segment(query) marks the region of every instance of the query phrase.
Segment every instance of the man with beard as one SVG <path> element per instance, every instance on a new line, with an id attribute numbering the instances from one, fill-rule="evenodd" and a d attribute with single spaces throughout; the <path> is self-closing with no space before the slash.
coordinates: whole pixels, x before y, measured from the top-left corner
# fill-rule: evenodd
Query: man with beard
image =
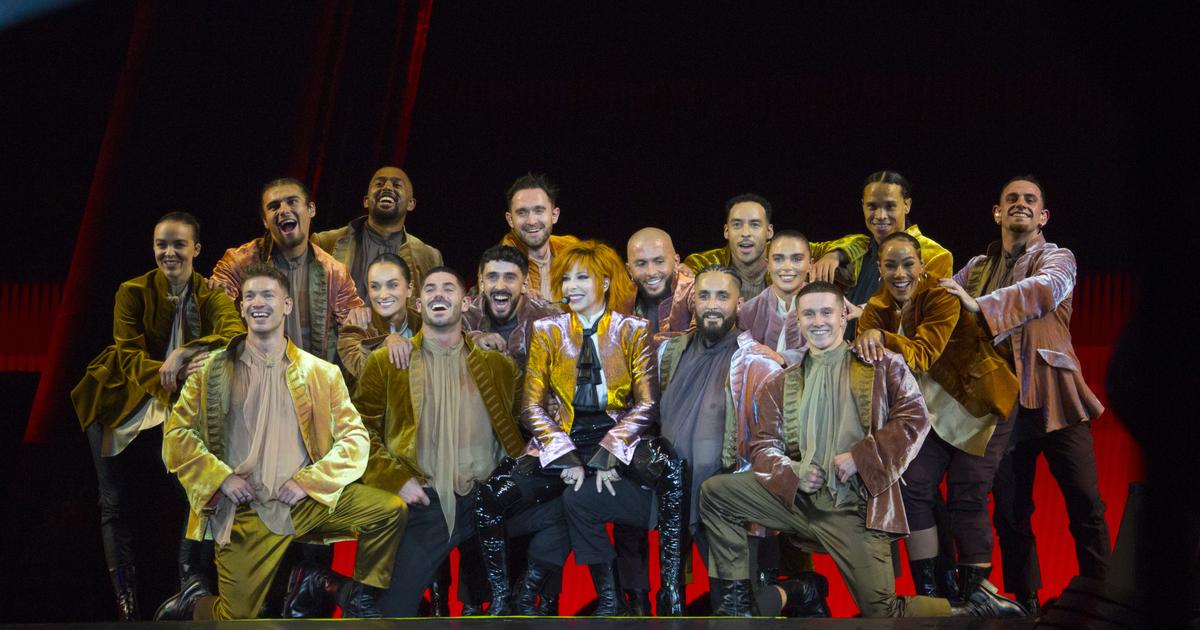
<path id="1" fill-rule="evenodd" d="M 859 310 L 879 288 L 881 279 L 878 267 L 880 240 L 894 232 L 903 231 L 918 239 L 925 257 L 927 273 L 938 278 L 948 277 L 953 270 L 952 256 L 949 251 L 922 234 L 916 224 L 908 225 L 908 216 L 912 208 L 911 184 L 896 171 L 885 170 L 873 173 L 865 180 L 862 195 L 862 203 L 865 225 L 869 235 L 848 235 L 832 241 L 812 244 L 812 260 L 811 279 L 847 286 L 847 299 Z M 855 335 L 856 322 L 851 320 L 846 328 L 846 339 L 851 341 Z"/>
<path id="2" fill-rule="evenodd" d="M 406 230 L 406 218 L 414 209 L 416 204 L 410 179 L 404 171 L 394 166 L 385 166 L 378 169 L 372 177 L 362 203 L 368 214 L 354 219 L 344 227 L 316 233 L 313 237 L 314 242 L 347 267 L 361 298 L 367 301 L 367 267 L 383 253 L 393 254 L 404 260 L 411 274 L 413 286 L 419 286 L 427 270 L 443 264 L 443 259 L 439 250 L 427 244 Z"/>
<path id="3" fill-rule="evenodd" d="M 670 235 L 658 228 L 648 227 L 635 232 L 628 240 L 626 266 L 638 289 L 634 310 L 634 314 L 649 321 L 653 341 L 656 346 L 667 338 L 682 334 L 692 327 L 691 293 L 695 275 L 690 268 L 681 265 Z"/>
<path id="4" fill-rule="evenodd" d="M 345 323 L 351 311 L 365 306 L 345 266 L 309 240 L 309 228 L 317 208 L 304 184 L 292 178 L 281 178 L 267 183 L 262 189 L 260 217 L 267 232 L 264 236 L 227 251 L 214 268 L 211 281 L 223 287 L 230 297 L 237 300 L 243 272 L 249 265 L 259 261 L 271 263 L 288 277 L 295 307 L 289 311 L 286 323 L 286 336 L 300 348 L 330 362 L 336 361 L 338 328 Z"/>
<path id="5" fill-rule="evenodd" d="M 103 547 L 116 599 L 119 620 L 138 620 L 133 540 L 127 515 L 130 500 L 151 500 L 137 480 L 145 461 L 160 474 L 161 433 L 157 429 L 167 418 L 172 400 L 184 381 L 197 370 L 210 351 L 245 330 L 232 302 L 220 289 L 210 289 L 193 269 L 194 258 L 200 254 L 199 223 L 187 212 L 172 212 L 163 216 L 154 227 L 153 244 L 156 269 L 122 283 L 116 293 L 113 322 L 114 342 L 89 364 L 85 375 L 70 395 L 89 444 L 98 477 Z M 207 572 L 212 562 L 212 545 L 184 538 L 179 549 L 180 583 Z"/>
<path id="6" fill-rule="evenodd" d="M 337 367 L 298 348 L 284 333 L 287 315 L 294 306 L 287 276 L 271 264 L 255 263 L 241 271 L 241 314 L 249 331 L 215 352 L 185 384 L 165 426 L 162 454 L 167 468 L 178 476 L 192 507 L 186 536 L 195 541 L 210 536 L 215 541 L 219 596 L 207 595 L 196 577 L 159 609 L 156 620 L 250 619 L 258 615 L 270 585 L 291 540 L 303 538 L 320 540 L 358 538 L 354 582 L 329 574 L 346 617 L 379 617 L 375 599 L 392 578 L 392 563 L 404 526 L 404 504 L 397 497 L 355 482 L 365 470 L 370 440 Z"/>
<path id="7" fill-rule="evenodd" d="M 480 259 L 478 270 L 479 298 L 463 311 L 464 328 L 475 343 L 485 349 L 501 352 L 513 359 L 520 374 L 524 373 L 533 321 L 541 318 L 558 314 L 562 311 L 540 297 L 529 292 L 526 283 L 529 267 L 527 258 L 519 249 L 506 245 L 498 245 L 485 250 Z"/>
<path id="8" fill-rule="evenodd" d="M 831 554 L 863 617 L 978 616 L 1017 616 L 1025 612 L 982 582 L 961 606 L 939 597 L 896 597 L 891 557 L 891 538 L 909 533 L 898 479 L 920 448 L 930 427 L 926 408 L 915 380 L 900 356 L 886 350 L 878 361 L 868 364 L 855 359 L 843 337 L 847 318 L 842 291 L 832 284 L 812 281 L 799 292 L 797 308 L 807 347 L 799 362 L 765 380 L 755 395 L 755 414 L 750 426 L 750 472 L 710 477 L 701 487 L 701 517 L 710 542 L 709 571 L 714 612 L 722 616 L 751 616 L 758 613 L 749 578 L 747 524 L 754 523 L 796 536 L 809 549 Z"/>
<path id="9" fill-rule="evenodd" d="M 1001 239 L 989 246 L 987 254 L 974 257 L 951 279 L 943 279 L 940 285 L 951 291 L 974 316 L 1012 367 L 1021 385 L 1009 450 L 1000 462 L 993 490 L 995 501 L 994 520 L 1000 543 L 1005 587 L 1036 616 L 1039 606 L 1037 590 L 1042 584 L 1032 523 L 1034 478 L 1039 454 L 1044 454 L 1065 500 L 1081 576 L 1104 580 L 1110 553 L 1110 541 L 1105 518 L 1105 505 L 1099 494 L 1096 464 L 1089 420 L 1099 417 L 1104 408 L 1086 384 L 1072 346 L 1069 328 L 1077 264 L 1071 251 L 1046 241 L 1042 231 L 1049 218 L 1042 186 L 1031 174 L 1010 178 L 992 210 L 994 220 L 1001 228 Z"/>
<path id="10" fill-rule="evenodd" d="M 724 207 L 724 233 L 727 243 L 724 247 L 690 255 L 683 261 L 694 273 L 712 264 L 728 265 L 736 271 L 741 281 L 741 297 L 747 300 L 758 295 L 769 283 L 765 253 L 767 243 L 772 237 L 774 230 L 771 220 L 772 212 L 770 202 L 757 194 L 748 193 L 729 198 Z"/>
<path id="11" fill-rule="evenodd" d="M 792 230 L 782 230 L 776 233 L 768 246 L 767 267 L 771 283 L 769 287 L 757 296 L 746 301 L 738 310 L 738 318 L 741 325 L 758 342 L 772 348 L 791 362 L 796 358 L 795 352 L 802 347 L 803 341 L 795 311 L 796 295 L 807 281 L 807 276 L 811 259 L 808 239 L 802 233 Z"/>
<path id="12" fill-rule="evenodd" d="M 528 259 L 527 285 L 532 295 L 545 299 L 549 298 L 555 279 L 550 278 L 549 270 L 553 257 L 566 248 L 579 242 L 576 237 L 564 235 L 552 235 L 553 226 L 559 219 L 560 210 L 557 206 L 558 187 L 544 174 L 531 172 L 518 178 L 510 187 L 506 194 L 507 206 L 505 217 L 511 231 L 503 237 L 500 244 L 517 247 Z"/>
<path id="13" fill-rule="evenodd" d="M 504 455 L 518 457 L 525 447 L 513 414 L 517 370 L 512 360 L 500 353 L 481 348 L 464 335 L 461 320 L 466 288 L 459 274 L 445 266 L 429 269 L 420 288 L 418 304 L 423 323 L 421 331 L 413 337 L 413 352 L 407 369 L 396 368 L 382 348 L 371 355 L 364 367 L 354 399 L 370 434 L 371 448 L 363 483 L 398 495 L 408 506 L 408 525 L 395 559 L 395 580 L 380 601 L 383 613 L 390 617 L 414 616 L 423 590 L 453 548 L 476 535 L 473 517 L 479 483 L 486 480 Z M 565 559 L 567 543 L 560 502 L 551 502 L 514 515 L 507 523 L 514 534 L 537 532 L 535 541 L 543 540 Z"/>
<path id="14" fill-rule="evenodd" d="M 687 484 L 681 497 L 679 536 L 660 538 L 660 545 L 681 545 L 681 552 L 671 557 L 688 557 L 693 539 L 706 560 L 709 556 L 708 538 L 701 523 L 698 500 L 700 484 L 716 473 L 737 471 L 745 464 L 748 445 L 743 437 L 752 422 L 754 396 L 759 386 L 780 369 L 781 356 L 736 327 L 736 312 L 741 301 L 736 271 L 728 267 L 715 265 L 703 269 L 696 279 L 692 300 L 698 327 L 663 343 L 658 370 L 662 391 L 660 400 L 662 432 L 685 462 Z M 768 617 L 777 614 L 789 602 L 801 615 L 828 614 L 824 601 L 828 584 L 819 574 L 806 573 L 786 582 L 759 590 L 758 605 Z M 659 596 L 660 615 L 670 589 L 677 589 L 676 601 L 684 601 L 682 582 L 664 583 Z M 674 567 L 671 576 L 681 578 L 681 571 Z"/>

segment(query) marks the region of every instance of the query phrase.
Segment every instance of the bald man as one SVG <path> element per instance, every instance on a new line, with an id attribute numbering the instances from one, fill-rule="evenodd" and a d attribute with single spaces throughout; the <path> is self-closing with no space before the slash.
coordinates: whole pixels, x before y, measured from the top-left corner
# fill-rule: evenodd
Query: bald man
<path id="1" fill-rule="evenodd" d="M 691 294 L 695 278 L 692 270 L 682 265 L 669 234 L 659 228 L 648 227 L 635 232 L 627 242 L 627 268 L 638 288 L 634 314 L 649 320 L 654 342 L 655 347 L 665 339 L 682 334 L 692 328 Z"/>
<path id="2" fill-rule="evenodd" d="M 406 230 L 406 216 L 414 210 L 416 203 L 410 178 L 401 168 L 386 165 L 374 172 L 362 201 L 362 206 L 368 213 L 352 220 L 344 227 L 317 233 L 312 237 L 318 246 L 347 267 L 361 298 L 367 302 L 367 267 L 382 253 L 392 253 L 403 259 L 411 272 L 412 286 L 419 286 L 427 270 L 444 264 L 439 250 L 427 244 Z M 358 322 L 363 329 L 369 326 L 369 308 L 363 308 L 359 314 L 365 319 Z M 416 292 L 409 293 L 409 304 L 412 305 Z"/>

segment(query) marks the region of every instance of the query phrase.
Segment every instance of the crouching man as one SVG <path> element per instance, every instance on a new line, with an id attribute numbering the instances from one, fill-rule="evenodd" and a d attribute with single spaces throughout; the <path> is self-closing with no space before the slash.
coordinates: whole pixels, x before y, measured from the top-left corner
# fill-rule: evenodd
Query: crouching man
<path id="1" fill-rule="evenodd" d="M 201 541 L 208 534 L 215 540 L 219 596 L 207 595 L 192 581 L 161 607 L 155 619 L 228 619 L 256 617 L 287 547 L 294 539 L 331 540 L 358 538 L 354 581 L 338 579 L 333 589 L 346 617 L 379 617 L 375 597 L 391 583 L 393 561 L 407 517 L 404 502 L 393 494 L 354 483 L 365 471 L 370 441 L 337 367 L 298 348 L 285 334 L 285 321 L 294 306 L 287 276 L 268 264 L 251 264 L 241 276 L 241 313 L 249 331 L 215 352 L 186 383 L 164 430 L 163 450 L 164 463 L 180 480 L 191 506 L 187 537 Z"/>
<path id="2" fill-rule="evenodd" d="M 701 516 L 710 541 L 709 570 L 715 614 L 749 616 L 757 614 L 749 573 L 746 524 L 753 522 L 796 536 L 811 551 L 830 553 L 864 617 L 935 616 L 1021 616 L 1023 609 L 982 583 L 958 606 L 943 598 L 896 596 L 891 557 L 891 538 L 909 533 L 898 480 L 921 447 L 930 427 L 927 411 L 916 382 L 900 355 L 888 352 L 872 365 L 856 359 L 843 339 L 846 322 L 843 293 L 832 284 L 814 281 L 799 292 L 796 306 L 807 347 L 799 361 L 765 381 L 756 395 L 756 413 L 751 425 L 750 472 L 710 477 L 701 487 Z"/>

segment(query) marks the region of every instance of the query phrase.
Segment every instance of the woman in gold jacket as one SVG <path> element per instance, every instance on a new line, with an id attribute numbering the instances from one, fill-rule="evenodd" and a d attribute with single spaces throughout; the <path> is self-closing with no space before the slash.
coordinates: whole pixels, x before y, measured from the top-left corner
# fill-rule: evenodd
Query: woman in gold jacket
<path id="1" fill-rule="evenodd" d="M 938 533 L 933 514 L 934 499 L 943 476 L 947 476 L 947 500 L 958 557 L 958 592 L 969 593 L 990 574 L 994 539 L 988 512 L 988 494 L 1012 427 L 1007 420 L 1018 395 L 1018 381 L 1004 359 L 1000 357 L 973 317 L 961 315 L 961 305 L 955 296 L 937 285 L 937 278 L 925 273 L 920 243 L 910 235 L 899 231 L 883 239 L 880 244 L 881 287 L 869 300 L 861 316 L 855 350 L 869 362 L 882 357 L 882 347 L 902 355 L 918 380 L 927 405 L 933 430 L 904 474 L 903 498 L 911 532 L 907 544 L 910 566 L 918 595 L 954 596 L 945 589 L 954 582 L 938 585 L 934 575 Z"/>

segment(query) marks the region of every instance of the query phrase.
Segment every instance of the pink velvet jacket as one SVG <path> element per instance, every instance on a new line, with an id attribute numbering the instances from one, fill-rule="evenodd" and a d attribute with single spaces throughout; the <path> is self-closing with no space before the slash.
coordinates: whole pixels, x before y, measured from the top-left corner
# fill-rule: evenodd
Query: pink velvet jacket
<path id="1" fill-rule="evenodd" d="M 527 360 L 529 340 L 532 336 L 533 322 L 544 317 L 554 316 L 562 313 L 561 309 L 537 296 L 522 293 L 516 306 L 515 318 L 519 321 L 508 336 L 504 353 L 514 360 L 519 370 L 524 371 Z M 479 296 L 474 299 L 469 307 L 463 310 L 463 326 L 471 340 L 477 340 L 479 336 L 495 331 L 491 321 L 484 311 L 484 296 Z"/>
<path id="2" fill-rule="evenodd" d="M 794 312 L 790 318 L 779 315 L 777 311 L 778 299 L 772 290 L 764 290 L 763 292 L 747 301 L 738 309 L 738 318 L 740 326 L 751 334 L 755 341 L 775 349 L 780 335 L 786 335 L 786 350 L 798 350 L 804 346 L 804 341 Z"/>
<path id="3" fill-rule="evenodd" d="M 850 388 L 866 436 L 849 449 L 867 494 L 866 527 L 891 534 L 908 534 L 909 530 L 898 481 L 909 464 L 916 456 L 930 429 L 927 409 L 915 379 L 900 355 L 885 350 L 885 358 L 874 366 L 855 359 L 851 367 Z M 757 409 L 751 427 L 752 440 L 750 447 L 751 466 L 758 480 L 785 505 L 791 506 L 799 489 L 800 478 L 792 468 L 793 459 L 798 458 L 800 427 L 799 406 L 804 386 L 804 363 L 802 358 L 796 364 L 774 375 L 761 386 L 756 397 Z"/>
<path id="4" fill-rule="evenodd" d="M 533 435 L 528 448 L 545 465 L 576 449 L 569 436 L 574 417 L 573 401 L 577 377 L 577 362 L 583 341 L 581 324 L 574 312 L 536 320 L 530 346 L 523 391 L 521 420 Z M 658 420 L 658 383 L 647 323 L 644 319 L 624 316 L 609 310 L 599 320 L 596 335 L 597 346 L 607 386 L 606 412 L 617 422 L 601 440 L 600 446 L 627 465 L 643 433 Z M 553 417 L 546 411 L 551 395 L 558 401 L 558 411 Z"/>
<path id="5" fill-rule="evenodd" d="M 1015 370 L 1020 386 L 1020 406 L 1030 409 L 1041 409 L 1046 422 L 1046 431 L 1052 431 L 1099 416 L 1105 409 L 1084 381 L 1078 359 L 1073 350 L 1069 328 L 1076 271 L 1076 259 L 1071 251 L 1049 242 L 1039 233 L 1030 240 L 1025 251 L 1015 262 L 1013 268 L 1013 284 L 986 295 L 980 295 L 1000 247 L 998 241 L 989 246 L 989 255 L 975 256 L 953 278 L 976 298 L 987 329 L 996 344 L 1011 336 Z"/>

